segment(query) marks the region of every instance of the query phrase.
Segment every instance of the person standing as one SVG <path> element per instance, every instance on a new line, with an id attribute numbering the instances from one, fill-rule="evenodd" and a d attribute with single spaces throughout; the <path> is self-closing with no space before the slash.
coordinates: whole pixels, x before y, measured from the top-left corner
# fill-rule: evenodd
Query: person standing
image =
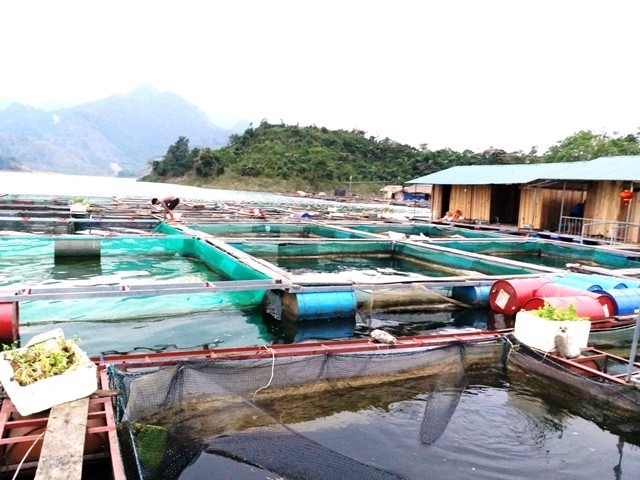
<path id="1" fill-rule="evenodd" d="M 169 216 L 169 222 L 175 221 L 175 219 L 173 211 L 180 202 L 180 198 L 173 196 L 169 196 L 162 199 L 154 198 L 153 197 L 151 201 L 152 205 L 160 205 L 164 209 L 165 215 Z"/>

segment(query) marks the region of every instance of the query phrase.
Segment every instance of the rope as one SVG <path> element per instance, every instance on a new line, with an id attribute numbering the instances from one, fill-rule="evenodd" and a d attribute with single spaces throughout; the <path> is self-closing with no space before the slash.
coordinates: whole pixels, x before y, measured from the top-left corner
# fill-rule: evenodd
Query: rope
<path id="1" fill-rule="evenodd" d="M 17 468 L 13 477 L 12 476 L 12 480 L 16 479 L 21 468 L 24 462 L 38 441 L 40 441 L 43 436 L 44 436 L 46 432 L 46 428 L 32 444 L 27 451 L 23 457 Z"/>
<path id="2" fill-rule="evenodd" d="M 510 356 L 512 351 L 519 349 L 519 345 L 514 345 L 514 343 L 505 335 L 501 335 L 502 340 L 510 345 L 510 347 L 508 350 L 506 358 L 504 361 L 506 366 L 506 362 L 508 362 Z"/>
<path id="3" fill-rule="evenodd" d="M 272 349 L 265 345 L 264 347 L 266 350 L 272 354 L 271 376 L 267 384 L 267 385 L 261 387 L 256 390 L 253 395 L 253 400 L 255 403 L 255 399 L 258 392 L 269 387 L 274 377 L 275 363 L 275 350 Z"/>

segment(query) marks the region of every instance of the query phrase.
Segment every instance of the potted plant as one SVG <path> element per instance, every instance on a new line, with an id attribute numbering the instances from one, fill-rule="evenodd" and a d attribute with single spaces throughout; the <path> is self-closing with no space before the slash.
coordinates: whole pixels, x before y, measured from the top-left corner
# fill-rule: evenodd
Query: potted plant
<path id="1" fill-rule="evenodd" d="M 0 353 L 0 382 L 18 411 L 22 415 L 30 415 L 47 409 L 53 406 L 88 396 L 97 390 L 97 367 L 78 346 L 75 340 L 65 339 L 61 329 L 56 329 L 34 337 L 25 347 L 10 350 Z"/>
<path id="2" fill-rule="evenodd" d="M 82 214 L 87 213 L 89 207 L 88 203 L 85 203 L 85 199 L 80 197 L 74 197 L 70 203 L 70 213 L 75 214 Z"/>
<path id="3" fill-rule="evenodd" d="M 545 302 L 543 307 L 527 311 L 521 310 L 516 315 L 514 334 L 519 341 L 529 346 L 548 352 L 554 351 L 556 347 L 555 337 L 563 326 L 566 330 L 566 333 L 574 347 L 583 348 L 587 347 L 591 323 L 588 318 L 579 316 L 574 304 L 568 304 L 566 308 L 558 307 Z"/>

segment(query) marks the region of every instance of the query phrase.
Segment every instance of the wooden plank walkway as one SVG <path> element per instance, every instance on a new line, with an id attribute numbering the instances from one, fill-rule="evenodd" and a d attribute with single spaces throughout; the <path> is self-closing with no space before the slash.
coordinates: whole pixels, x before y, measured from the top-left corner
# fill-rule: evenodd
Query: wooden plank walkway
<path id="1" fill-rule="evenodd" d="M 51 408 L 37 470 L 34 480 L 80 480 L 82 476 L 83 457 L 89 401 L 89 396 L 81 399 L 57 405 Z"/>

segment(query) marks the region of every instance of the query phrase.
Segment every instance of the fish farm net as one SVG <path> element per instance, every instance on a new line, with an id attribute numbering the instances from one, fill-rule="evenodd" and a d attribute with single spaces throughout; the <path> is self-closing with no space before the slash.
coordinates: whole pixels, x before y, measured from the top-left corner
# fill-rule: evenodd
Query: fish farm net
<path id="1" fill-rule="evenodd" d="M 223 469 L 237 473 L 223 478 L 351 479 L 382 479 L 411 478 L 398 465 L 411 469 L 411 462 L 403 462 L 392 468 L 381 458 L 371 458 L 364 453 L 346 453 L 321 442 L 299 426 L 306 422 L 342 411 L 353 411 L 415 398 L 424 399 L 424 413 L 416 419 L 416 443 L 426 448 L 442 434 L 467 384 L 467 372 L 487 363 L 493 368 L 500 363 L 501 344 L 494 342 L 484 344 L 454 345 L 409 351 L 383 351 L 367 353 L 331 353 L 293 357 L 272 357 L 242 360 L 187 360 L 152 368 L 111 366 L 109 371 L 113 389 L 118 389 L 117 413 L 121 442 L 128 478 L 153 479 L 188 478 L 181 474 L 205 455 Z"/>

